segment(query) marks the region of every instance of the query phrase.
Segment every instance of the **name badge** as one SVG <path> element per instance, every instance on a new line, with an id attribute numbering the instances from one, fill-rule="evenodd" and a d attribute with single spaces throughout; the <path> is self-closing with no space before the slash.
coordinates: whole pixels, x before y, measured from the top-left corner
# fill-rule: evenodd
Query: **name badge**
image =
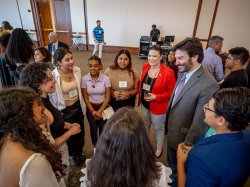
<path id="1" fill-rule="evenodd" d="M 72 98 L 76 96 L 78 96 L 78 94 L 77 90 L 73 90 L 69 92 L 70 99 L 71 98 Z"/>
<path id="2" fill-rule="evenodd" d="M 149 92 L 150 90 L 150 85 L 143 83 L 143 89 Z"/>
<path id="3" fill-rule="evenodd" d="M 119 81 L 119 88 L 127 88 L 127 81 Z"/>

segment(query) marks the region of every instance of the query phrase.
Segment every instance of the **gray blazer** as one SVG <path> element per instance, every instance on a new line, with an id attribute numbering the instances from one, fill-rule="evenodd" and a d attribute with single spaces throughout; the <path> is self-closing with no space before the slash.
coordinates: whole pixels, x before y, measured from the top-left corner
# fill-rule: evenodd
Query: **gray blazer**
<path id="1" fill-rule="evenodd" d="M 172 148 L 177 149 L 178 144 L 187 141 L 195 144 L 199 139 L 203 137 L 208 129 L 208 127 L 204 121 L 204 115 L 203 106 L 211 99 L 213 94 L 219 89 L 219 85 L 212 77 L 205 73 L 201 65 L 198 70 L 192 75 L 175 101 L 175 103 L 172 103 L 176 87 L 181 79 L 184 73 L 178 75 L 178 79 L 173 93 L 170 99 L 167 112 L 166 124 L 168 129 L 168 139 L 167 144 Z"/>

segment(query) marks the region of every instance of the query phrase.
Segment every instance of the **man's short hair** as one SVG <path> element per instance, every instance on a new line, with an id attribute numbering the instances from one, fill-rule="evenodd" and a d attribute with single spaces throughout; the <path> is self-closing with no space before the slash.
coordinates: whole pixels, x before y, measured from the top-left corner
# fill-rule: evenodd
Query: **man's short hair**
<path id="1" fill-rule="evenodd" d="M 250 89 L 245 87 L 235 87 L 233 88 L 225 88 L 218 91 L 213 95 L 213 99 L 215 100 L 214 107 L 214 111 L 215 111 L 217 115 L 222 116 L 228 121 L 229 124 L 227 128 L 233 131 L 239 131 L 244 129 L 248 126 L 250 119 Z"/>
<path id="2" fill-rule="evenodd" d="M 195 37 L 191 37 L 193 38 L 187 38 L 174 46 L 173 49 L 173 51 L 176 51 L 178 49 L 182 51 L 183 51 L 187 52 L 190 57 L 194 57 L 194 56 L 198 55 L 198 62 L 201 63 L 204 57 L 203 52 L 203 48 L 201 43 L 199 39 Z"/>
<path id="3" fill-rule="evenodd" d="M 208 46 L 211 46 L 219 42 L 221 42 L 225 39 L 223 37 L 216 35 L 213 36 L 209 39 Z"/>
<path id="4" fill-rule="evenodd" d="M 152 28 L 156 28 L 156 25 L 154 24 L 153 23 Z"/>
<path id="5" fill-rule="evenodd" d="M 246 48 L 242 47 L 236 47 L 234 48 L 233 48 L 229 50 L 229 55 L 230 53 L 233 57 L 233 58 L 237 60 L 238 58 L 243 66 L 248 60 L 249 56 L 249 52 Z"/>
<path id="6" fill-rule="evenodd" d="M 99 20 L 97 20 L 96 23 L 101 23 L 101 21 Z"/>
<path id="7" fill-rule="evenodd" d="M 57 37 L 57 33 L 55 32 L 51 32 L 49 35 L 49 37 Z"/>

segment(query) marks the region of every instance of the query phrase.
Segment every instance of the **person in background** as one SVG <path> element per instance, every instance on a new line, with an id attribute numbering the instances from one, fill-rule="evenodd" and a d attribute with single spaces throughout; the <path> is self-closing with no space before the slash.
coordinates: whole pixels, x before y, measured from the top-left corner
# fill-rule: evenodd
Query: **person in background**
<path id="1" fill-rule="evenodd" d="M 179 73 L 177 82 L 168 106 L 166 120 L 166 128 L 168 131 L 167 138 L 167 161 L 173 172 L 172 178 L 174 187 L 177 184 L 176 167 L 177 162 L 176 157 L 176 151 L 179 143 L 186 141 L 195 144 L 200 138 L 204 137 L 208 127 L 203 120 L 204 118 L 203 106 L 210 100 L 212 96 L 219 88 L 219 86 L 215 79 L 206 73 L 203 69 L 201 63 L 203 59 L 203 50 L 201 42 L 198 38 L 187 38 L 173 47 L 174 52 L 175 50 L 176 63 Z"/>
<path id="2" fill-rule="evenodd" d="M 2 24 L 2 32 L 3 34 L 7 33 L 11 34 L 13 32 L 13 28 L 8 21 L 3 21 Z"/>
<path id="3" fill-rule="evenodd" d="M 92 143 L 95 148 L 98 138 L 98 129 L 99 131 L 99 137 L 101 134 L 103 129 L 106 122 L 106 120 L 103 120 L 102 112 L 106 109 L 109 103 L 110 99 L 110 94 L 111 86 L 109 78 L 105 75 L 100 72 L 102 68 L 101 59 L 95 55 L 88 59 L 89 73 L 82 78 L 82 91 L 85 103 L 86 103 L 87 107 L 86 115 L 90 126 L 90 130 L 92 142 Z"/>
<path id="4" fill-rule="evenodd" d="M 162 63 L 162 51 L 160 46 L 153 46 L 149 51 L 148 58 L 148 62 L 143 67 L 140 83 L 139 90 L 139 100 L 141 104 L 141 110 L 145 125 L 148 133 L 150 133 L 151 123 L 154 128 L 156 132 L 157 148 L 155 155 L 156 157 L 160 157 L 162 153 L 164 137 L 164 124 L 166 117 L 167 107 L 174 88 L 175 82 L 174 72 L 169 68 Z"/>
<path id="5" fill-rule="evenodd" d="M 140 78 L 137 72 L 132 68 L 132 64 L 130 52 L 128 50 L 122 49 L 121 49 L 116 56 L 114 62 L 115 63 L 105 70 L 104 74 L 105 74 L 109 77 L 111 84 L 111 97 L 110 104 L 114 110 L 115 111 L 122 107 L 128 106 L 129 107 L 135 107 L 135 101 L 138 90 L 139 82 Z"/>
<path id="6" fill-rule="evenodd" d="M 26 31 L 20 28 L 16 28 L 12 33 L 9 40 L 5 53 L 8 67 L 11 75 L 15 79 L 15 83 L 16 85 L 18 81 L 22 70 L 28 63 L 30 63 L 34 62 L 34 47 L 33 42 L 29 36 Z"/>
<path id="7" fill-rule="evenodd" d="M 242 47 L 236 47 L 231 49 L 230 48 L 228 57 L 226 60 L 225 67 L 231 70 L 230 74 L 224 79 L 220 85 L 220 88 L 236 87 L 239 86 L 248 87 L 248 76 L 246 70 L 244 69 L 244 65 L 248 60 L 249 56 L 249 52 L 246 48 Z"/>
<path id="8" fill-rule="evenodd" d="M 171 48 L 167 54 L 167 60 L 166 65 L 174 71 L 175 77 L 177 80 L 178 70 L 178 66 L 174 63 L 176 62 L 175 53 Z"/>
<path id="9" fill-rule="evenodd" d="M 74 65 L 74 61 L 72 53 L 68 50 L 64 48 L 58 48 L 55 52 L 54 57 L 53 55 L 54 60 L 54 64 L 58 67 L 52 71 L 52 73 L 56 81 L 56 92 L 49 94 L 50 100 L 53 105 L 59 110 L 63 113 L 64 120 L 69 123 L 76 123 L 80 125 L 81 129 L 80 133 L 70 137 L 71 138 L 67 141 L 71 163 L 74 165 L 78 165 L 85 161 L 85 157 L 83 154 L 83 150 L 85 134 L 84 127 L 84 115 L 86 112 L 86 106 L 82 96 L 81 87 L 81 79 L 82 77 L 80 68 Z"/>
<path id="10" fill-rule="evenodd" d="M 49 42 L 48 47 L 48 49 L 53 56 L 55 52 L 58 48 L 60 48 L 61 47 L 69 50 L 69 46 L 65 43 L 61 41 L 58 40 L 58 36 L 56 32 L 51 32 L 48 37 L 49 37 L 50 44 Z"/>
<path id="11" fill-rule="evenodd" d="M 98 55 L 101 60 L 102 58 L 102 50 L 104 43 L 104 31 L 102 27 L 101 26 L 101 22 L 102 21 L 98 20 L 96 22 L 97 25 L 93 30 L 94 46 L 95 44 L 94 50 L 92 54 L 92 56 L 96 54 L 97 50 L 99 51 L 99 55 Z"/>
<path id="12" fill-rule="evenodd" d="M 210 186 L 230 187 L 243 186 L 250 174 L 250 131 L 244 129 L 249 125 L 250 119 L 250 92 L 249 88 L 237 87 L 234 88 L 228 88 L 222 89 L 215 93 L 212 98 L 204 107 L 205 119 L 204 121 L 211 127 L 215 129 L 216 135 L 199 140 L 194 146 L 193 148 L 189 147 L 185 147 L 181 144 L 179 144 L 177 152 L 177 158 L 178 162 L 177 166 L 178 174 L 178 187 L 190 187 L 197 186 L 212 187 Z"/>
<path id="13" fill-rule="evenodd" d="M 96 146 L 96 152 L 92 159 L 87 166 L 87 176 L 85 181 L 83 181 L 82 186 L 101 187 L 117 186 L 122 187 L 134 186 L 139 187 L 169 187 L 168 183 L 171 182 L 170 176 L 171 172 L 171 169 L 166 167 L 161 163 L 156 161 L 153 149 L 151 145 L 142 119 L 138 113 L 135 110 L 124 107 L 120 109 L 108 120 L 101 137 Z"/>
<path id="14" fill-rule="evenodd" d="M 248 75 L 248 88 L 250 88 L 250 61 L 248 59 L 248 63 L 246 67 L 246 71 Z"/>
<path id="15" fill-rule="evenodd" d="M 46 138 L 42 133 L 39 123 L 43 118 L 43 107 L 39 96 L 29 89 L 25 88 L 11 88 L 9 89 L 5 89 L 0 92 L 0 164 L 1 168 L 0 173 L 0 186 L 18 186 L 23 187 L 30 186 L 43 187 L 41 186 L 56 187 L 65 187 L 65 185 L 61 178 L 64 174 L 64 168 L 61 162 L 61 155 L 51 146 Z"/>
<path id="16" fill-rule="evenodd" d="M 216 35 L 211 37 L 208 43 L 208 49 L 204 51 L 204 58 L 202 62 L 203 69 L 213 77 L 214 77 L 217 82 L 220 82 L 224 77 L 223 66 L 221 57 L 217 55 L 221 50 L 223 45 L 223 41 L 224 39 L 220 36 L 219 36 Z"/>
<path id="17" fill-rule="evenodd" d="M 35 49 L 34 52 L 34 56 L 35 62 L 38 62 L 47 63 L 52 71 L 53 69 L 54 71 L 55 67 L 52 63 L 52 58 L 51 58 L 52 56 L 48 49 L 47 49 L 44 47 L 39 47 Z"/>
<path id="18" fill-rule="evenodd" d="M 5 51 L 11 34 L 7 33 L 8 34 L 2 34 L 4 35 L 0 36 L 0 79 L 3 87 L 5 87 L 15 85 L 15 82 L 13 78 L 10 74 L 7 66 L 7 62 L 5 56 Z"/>
<path id="19" fill-rule="evenodd" d="M 159 40 L 160 34 L 160 30 L 156 28 L 156 26 L 154 23 L 152 26 L 152 30 L 150 32 L 151 39 L 152 41 L 152 45 L 156 45 L 158 40 Z"/>
<path id="20" fill-rule="evenodd" d="M 0 38 L 3 34 L 3 29 L 4 28 L 0 27 Z"/>

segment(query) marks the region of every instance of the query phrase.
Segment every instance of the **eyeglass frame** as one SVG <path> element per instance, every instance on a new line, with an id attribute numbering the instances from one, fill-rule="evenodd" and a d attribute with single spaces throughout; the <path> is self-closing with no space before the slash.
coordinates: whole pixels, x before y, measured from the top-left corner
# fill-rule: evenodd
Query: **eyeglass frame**
<path id="1" fill-rule="evenodd" d="M 217 114 L 215 111 L 209 108 L 208 103 L 206 103 L 203 107 L 204 112 L 205 114 L 206 110 L 210 111 L 216 114 Z"/>

